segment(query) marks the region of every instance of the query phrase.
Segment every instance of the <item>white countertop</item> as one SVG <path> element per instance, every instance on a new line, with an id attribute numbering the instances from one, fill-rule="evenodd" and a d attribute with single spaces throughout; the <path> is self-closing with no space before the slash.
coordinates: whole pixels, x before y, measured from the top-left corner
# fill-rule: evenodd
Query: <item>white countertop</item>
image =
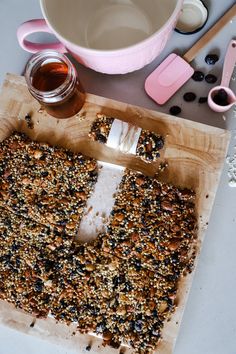
<path id="1" fill-rule="evenodd" d="M 236 354 L 236 277 L 235 273 L 236 267 L 236 188 L 229 187 L 228 183 L 229 179 L 228 174 L 229 166 L 225 164 L 208 228 L 192 286 L 175 349 L 173 354 Z M 112 76 L 100 74 L 78 65 L 78 69 L 81 81 L 86 91 L 92 93 L 167 113 L 172 105 L 176 104 L 182 107 L 181 117 L 191 120 L 227 129 L 232 132 L 232 137 L 228 155 L 232 156 L 236 151 L 236 109 L 230 111 L 225 114 L 213 113 L 206 104 L 200 105 L 196 102 L 185 104 L 182 98 L 184 92 L 193 91 L 200 96 L 206 96 L 210 86 L 205 83 L 197 83 L 191 80 L 166 104 L 161 107 L 156 104 L 146 95 L 143 87 L 145 79 L 168 54 L 173 51 L 182 54 L 236 1 L 233 0 L 204 0 L 209 10 L 209 18 L 205 28 L 196 34 L 185 36 L 175 32 L 160 56 L 145 68 L 130 74 Z M 16 29 L 23 22 L 30 19 L 42 17 L 38 0 L 0 0 L 0 86 L 7 72 L 19 74 L 23 72 L 25 64 L 30 55 L 19 47 L 16 37 Z M 0 326 L 0 354 L 75 354 L 76 350 L 72 352 L 66 349 L 12 330 L 6 327 Z M 192 64 L 209 72 L 209 68 L 204 62 L 204 58 L 207 53 L 214 51 L 220 53 L 220 59 L 211 70 L 220 80 L 224 55 L 228 44 L 231 38 L 236 38 L 236 19 L 226 26 L 216 38 L 209 43 Z M 38 40 L 45 40 L 45 34 L 38 34 L 33 37 Z M 236 78 L 230 82 L 232 87 L 236 92 Z"/>

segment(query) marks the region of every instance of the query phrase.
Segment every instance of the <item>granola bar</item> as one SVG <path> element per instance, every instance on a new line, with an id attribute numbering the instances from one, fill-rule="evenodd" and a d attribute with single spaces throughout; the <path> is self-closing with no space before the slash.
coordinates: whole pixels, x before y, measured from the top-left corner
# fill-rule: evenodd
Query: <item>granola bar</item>
<path id="1" fill-rule="evenodd" d="M 143 129 L 141 132 L 137 145 L 136 152 L 136 156 L 140 157 L 144 161 L 149 163 L 157 161 L 160 156 L 160 150 L 162 150 L 164 146 L 164 139 L 161 135 L 151 131 Z M 93 141 L 97 141 L 103 144 L 106 144 L 111 128 L 113 122 L 115 118 L 109 117 L 103 114 L 97 114 L 97 118 L 93 123 L 90 130 L 89 134 L 89 138 L 93 140 Z"/>

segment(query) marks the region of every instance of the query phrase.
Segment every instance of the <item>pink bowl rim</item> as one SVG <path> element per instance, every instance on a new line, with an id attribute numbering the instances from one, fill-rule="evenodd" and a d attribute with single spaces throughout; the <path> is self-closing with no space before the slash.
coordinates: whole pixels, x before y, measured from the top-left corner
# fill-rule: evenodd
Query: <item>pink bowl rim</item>
<path id="1" fill-rule="evenodd" d="M 85 53 L 93 55 L 101 55 L 107 54 L 114 55 L 126 53 L 141 48 L 139 47 L 147 46 L 158 34 L 162 32 L 164 28 L 167 28 L 172 25 L 173 22 L 178 13 L 181 9 L 182 8 L 182 4 L 184 0 L 177 0 L 175 8 L 172 14 L 161 28 L 150 36 L 143 40 L 133 45 L 121 48 L 110 50 L 101 50 L 84 47 L 77 44 L 71 41 L 65 37 L 61 33 L 56 31 L 52 25 L 50 23 L 47 17 L 43 7 L 43 2 L 46 0 L 40 0 L 40 5 L 43 16 L 48 26 L 52 31 L 60 40 L 70 44 L 71 45 L 78 48 Z"/>

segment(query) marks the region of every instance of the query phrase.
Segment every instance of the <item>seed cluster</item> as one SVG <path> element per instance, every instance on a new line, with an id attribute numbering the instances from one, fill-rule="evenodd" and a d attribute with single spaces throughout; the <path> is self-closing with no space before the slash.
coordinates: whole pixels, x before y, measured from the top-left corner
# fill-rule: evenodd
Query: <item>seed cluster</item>
<path id="1" fill-rule="evenodd" d="M 157 161 L 160 156 L 160 150 L 163 149 L 164 145 L 164 138 L 161 136 L 153 132 L 151 132 L 147 130 L 142 130 L 139 138 L 136 151 L 136 155 L 140 157 L 143 160 L 147 162 L 153 162 Z"/>
<path id="2" fill-rule="evenodd" d="M 139 173 L 126 170 L 119 188 L 106 233 L 100 234 L 93 243 L 80 245 L 71 235 L 75 235 L 75 229 L 58 228 L 56 224 L 44 224 L 41 214 L 26 213 L 23 209 L 13 208 L 14 203 L 8 204 L 8 199 L 1 198 L 0 215 L 0 298 L 10 302 L 16 306 L 39 317 L 46 317 L 49 313 L 59 321 L 69 324 L 75 321 L 81 333 L 94 332 L 102 336 L 104 343 L 116 348 L 125 343 L 134 348 L 135 353 L 151 353 L 155 348 L 160 338 L 164 322 L 169 319 L 176 306 L 176 295 L 180 277 L 192 269 L 195 249 L 196 222 L 195 213 L 195 195 L 193 191 L 158 182 L 157 178 L 147 177 Z M 8 149 L 3 144 L 1 160 L 10 163 L 10 157 L 17 159 L 15 143 L 22 142 L 18 134 L 7 141 Z M 7 179 L 9 175 L 9 165 L 5 166 L 1 161 L 1 179 L 5 187 L 7 181 L 16 193 L 20 192 L 17 188 L 25 188 L 15 176 L 10 183 Z M 25 146 L 38 147 L 32 153 L 20 156 L 24 167 L 24 156 L 40 151 L 41 144 L 33 143 L 24 138 Z M 41 161 L 50 161 L 50 154 L 54 155 L 56 151 L 63 151 L 55 148 Z M 27 178 L 34 180 L 30 173 L 40 169 L 28 168 Z M 19 150 L 26 151 L 23 142 Z M 70 153 L 65 161 L 71 161 Z M 40 166 L 44 172 L 46 163 Z M 35 210 L 33 201 L 29 207 Z M 85 170 L 87 160 L 83 157 Z M 77 178 L 78 170 L 72 178 Z M 86 183 L 92 182 L 89 178 Z M 41 146 L 46 149 L 46 144 Z"/>
<path id="3" fill-rule="evenodd" d="M 97 114 L 97 118 L 96 119 L 93 123 L 91 127 L 91 129 L 89 133 L 89 136 L 92 140 L 97 141 L 104 144 L 107 142 L 108 137 L 114 118 L 105 116 L 106 115 L 101 114 Z"/>
<path id="4" fill-rule="evenodd" d="M 29 217 L 38 222 L 45 225 L 55 227 L 60 231 L 64 231 L 74 235 L 79 222 L 82 216 L 85 204 L 97 179 L 97 164 L 95 160 L 85 157 L 80 154 L 76 154 L 58 147 L 52 147 L 48 145 L 31 141 L 26 136 L 17 133 L 11 136 L 0 144 L 1 157 L 0 160 L 0 205 L 10 208 L 13 212 L 26 217 Z"/>

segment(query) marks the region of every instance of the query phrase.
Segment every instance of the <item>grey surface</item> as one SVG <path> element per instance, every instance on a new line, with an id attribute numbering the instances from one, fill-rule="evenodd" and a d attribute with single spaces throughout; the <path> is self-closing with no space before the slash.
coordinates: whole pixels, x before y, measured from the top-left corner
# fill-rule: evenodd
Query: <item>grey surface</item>
<path id="1" fill-rule="evenodd" d="M 228 165 L 225 165 L 221 179 L 210 221 L 201 253 L 177 342 L 174 354 L 236 354 L 236 277 L 235 273 L 236 265 L 236 228 L 235 224 L 236 214 L 236 188 L 228 187 Z M 231 155 L 235 152 L 236 112 L 232 110 L 223 115 L 214 113 L 205 104 L 200 106 L 197 102 L 191 103 L 184 103 L 182 97 L 183 93 L 192 90 L 201 96 L 205 96 L 211 87 L 205 83 L 196 83 L 191 80 L 165 105 L 160 107 L 147 97 L 143 88 L 145 79 L 170 52 L 183 53 L 206 31 L 224 11 L 236 2 L 231 0 L 205 0 L 210 12 L 209 19 L 204 29 L 197 34 L 186 36 L 174 33 L 163 53 L 153 62 L 143 69 L 130 74 L 110 76 L 97 73 L 78 65 L 79 74 L 86 91 L 99 95 L 111 98 L 163 112 L 167 112 L 174 103 L 182 107 L 182 117 L 191 120 L 231 130 L 232 136 L 230 147 L 228 154 Z M 3 81 L 6 72 L 21 74 L 30 55 L 22 50 L 17 43 L 16 30 L 20 23 L 33 18 L 41 18 L 41 12 L 39 7 L 38 0 L 0 0 L 0 85 Z M 0 326 L 0 354 L 53 354 L 70 354 L 74 353 L 65 349 Z M 236 38 L 236 18 L 204 49 L 193 63 L 194 67 L 202 68 L 206 72 L 216 73 L 219 79 L 221 75 L 223 59 L 228 42 L 232 38 Z M 204 63 L 204 58 L 207 52 L 219 52 L 221 60 L 211 69 Z M 33 36 L 38 40 L 47 40 L 51 39 L 42 34 Z M 231 79 L 231 86 L 236 92 L 236 81 Z"/>

